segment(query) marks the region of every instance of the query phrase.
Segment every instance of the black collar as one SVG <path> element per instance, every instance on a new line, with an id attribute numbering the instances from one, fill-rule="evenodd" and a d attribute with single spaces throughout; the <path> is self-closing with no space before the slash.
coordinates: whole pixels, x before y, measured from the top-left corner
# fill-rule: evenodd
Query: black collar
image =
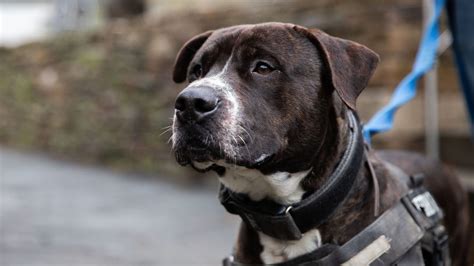
<path id="1" fill-rule="evenodd" d="M 362 137 L 361 130 L 358 120 L 352 111 L 348 111 L 349 129 L 347 148 L 337 166 L 328 179 L 327 183 L 323 185 L 320 189 L 306 197 L 301 201 L 293 205 L 285 206 L 266 199 L 261 201 L 256 202 L 249 199 L 246 195 L 234 193 L 221 184 L 219 195 L 220 202 L 229 213 L 240 215 L 244 222 L 255 230 L 275 238 L 283 240 L 295 240 L 300 239 L 305 232 L 315 228 L 325 222 L 338 206 L 342 203 L 349 193 L 360 169 L 362 164 L 364 153 L 364 145 Z"/>

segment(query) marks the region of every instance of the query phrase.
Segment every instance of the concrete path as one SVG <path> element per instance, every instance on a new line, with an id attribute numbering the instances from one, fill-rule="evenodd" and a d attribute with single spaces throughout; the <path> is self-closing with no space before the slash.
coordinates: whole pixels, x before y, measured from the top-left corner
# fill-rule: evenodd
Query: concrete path
<path id="1" fill-rule="evenodd" d="M 219 204 L 215 192 L 205 188 L 183 188 L 159 181 L 159 178 L 150 178 L 135 176 L 128 176 L 108 171 L 61 162 L 34 155 L 29 155 L 3 150 L 0 154 L 0 266 L 18 265 L 27 266 L 52 265 L 58 266 L 95 265 L 220 265 L 220 259 L 231 251 L 238 225 L 237 218 L 226 213 Z"/>

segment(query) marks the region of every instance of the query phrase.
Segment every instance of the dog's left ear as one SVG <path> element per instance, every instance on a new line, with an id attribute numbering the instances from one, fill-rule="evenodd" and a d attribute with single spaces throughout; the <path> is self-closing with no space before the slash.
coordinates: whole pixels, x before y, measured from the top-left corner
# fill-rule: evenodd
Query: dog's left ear
<path id="1" fill-rule="evenodd" d="M 298 26 L 292 27 L 305 36 L 317 47 L 319 51 L 323 53 L 323 59 L 330 72 L 330 78 L 332 85 L 345 104 L 355 111 L 356 107 L 356 99 L 362 91 L 367 85 L 379 61 L 379 56 L 374 52 L 368 48 L 360 44 L 347 40 L 331 36 L 317 29 L 308 29 Z"/>

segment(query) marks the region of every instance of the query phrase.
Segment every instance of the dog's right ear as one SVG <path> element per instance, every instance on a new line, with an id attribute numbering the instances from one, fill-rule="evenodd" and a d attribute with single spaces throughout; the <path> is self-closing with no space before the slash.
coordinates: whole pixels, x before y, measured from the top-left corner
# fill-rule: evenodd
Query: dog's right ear
<path id="1" fill-rule="evenodd" d="M 196 53 L 212 33 L 214 31 L 207 31 L 196 36 L 191 39 L 183 45 L 179 52 L 174 65 L 173 75 L 173 79 L 175 83 L 180 83 L 186 80 L 188 67 L 193 58 Z"/>

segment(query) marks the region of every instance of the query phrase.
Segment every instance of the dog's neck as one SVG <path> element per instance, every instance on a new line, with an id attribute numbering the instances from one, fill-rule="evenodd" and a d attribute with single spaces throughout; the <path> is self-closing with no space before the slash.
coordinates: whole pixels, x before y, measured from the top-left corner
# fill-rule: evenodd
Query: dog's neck
<path id="1" fill-rule="evenodd" d="M 346 199 L 333 213 L 329 219 L 318 227 L 306 232 L 301 240 L 293 241 L 285 241 L 273 238 L 262 233 L 258 233 L 249 228 L 243 222 L 236 249 L 236 260 L 245 263 L 275 263 L 282 262 L 315 250 L 323 243 L 344 243 L 373 220 L 373 206 L 371 188 L 365 168 L 363 166 L 357 176 L 353 186 Z M 256 170 L 241 171 L 237 169 L 228 172 L 221 180 L 223 184 L 233 191 L 247 194 L 252 200 L 260 200 L 266 197 L 283 204 L 294 204 L 301 200 L 304 193 L 315 191 L 324 184 L 337 165 L 344 151 L 343 147 L 347 144 L 348 125 L 344 112 L 333 109 L 329 114 L 329 121 L 327 136 L 320 150 L 313 159 L 313 168 L 293 174 L 279 172 L 272 175 L 264 175 L 254 176 Z"/>

